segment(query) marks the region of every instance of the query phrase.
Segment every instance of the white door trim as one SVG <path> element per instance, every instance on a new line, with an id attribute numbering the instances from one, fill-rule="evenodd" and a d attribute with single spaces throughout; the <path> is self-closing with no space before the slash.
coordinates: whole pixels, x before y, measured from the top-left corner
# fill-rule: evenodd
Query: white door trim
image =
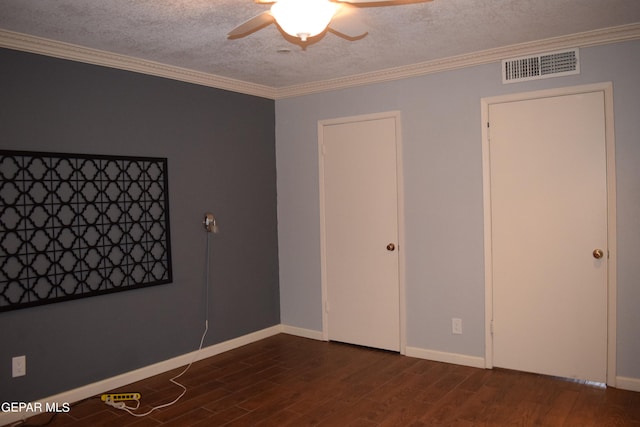
<path id="1" fill-rule="evenodd" d="M 616 387 L 616 342 L 617 330 L 616 321 L 617 299 L 616 202 L 615 136 L 614 131 L 613 86 L 611 82 L 600 83 L 554 89 L 483 98 L 481 104 L 483 179 L 485 280 L 485 368 L 493 368 L 493 347 L 492 324 L 493 302 L 492 255 L 491 238 L 492 234 L 491 220 L 490 168 L 488 114 L 490 105 L 509 102 L 600 91 L 604 92 L 605 106 L 605 122 L 607 181 L 607 204 L 608 224 L 607 233 L 609 252 L 607 287 L 607 385 Z"/>
<path id="2" fill-rule="evenodd" d="M 396 141 L 397 201 L 398 223 L 398 237 L 397 248 L 398 252 L 399 288 L 399 320 L 400 354 L 406 354 L 406 319 L 405 264 L 404 247 L 405 249 L 404 196 L 403 167 L 401 127 L 401 111 L 386 112 L 322 120 L 318 120 L 318 147 L 319 169 L 320 217 L 321 270 L 322 310 L 322 340 L 328 341 L 327 293 L 326 266 L 325 215 L 324 180 L 324 162 L 322 153 L 323 139 L 323 126 L 391 118 L 395 119 Z"/>

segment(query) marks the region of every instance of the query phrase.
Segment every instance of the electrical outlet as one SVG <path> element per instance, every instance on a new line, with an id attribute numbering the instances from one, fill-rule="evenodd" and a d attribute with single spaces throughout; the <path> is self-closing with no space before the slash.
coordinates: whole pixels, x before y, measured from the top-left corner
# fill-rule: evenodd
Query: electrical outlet
<path id="1" fill-rule="evenodd" d="M 458 318 L 452 318 L 452 333 L 455 334 L 462 334 L 462 319 Z"/>
<path id="2" fill-rule="evenodd" d="M 26 374 L 26 357 L 27 356 L 23 355 L 21 356 L 17 356 L 12 358 L 12 377 L 16 377 L 25 376 Z"/>

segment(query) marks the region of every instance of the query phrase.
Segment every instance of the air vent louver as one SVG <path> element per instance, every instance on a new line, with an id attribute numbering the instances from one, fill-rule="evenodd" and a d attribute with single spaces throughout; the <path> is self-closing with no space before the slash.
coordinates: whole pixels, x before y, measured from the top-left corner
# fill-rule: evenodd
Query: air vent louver
<path id="1" fill-rule="evenodd" d="M 502 71 L 503 83 L 510 83 L 533 80 L 566 75 L 579 74 L 579 63 L 578 48 L 566 51 L 549 53 L 525 57 L 515 58 L 502 61 Z"/>

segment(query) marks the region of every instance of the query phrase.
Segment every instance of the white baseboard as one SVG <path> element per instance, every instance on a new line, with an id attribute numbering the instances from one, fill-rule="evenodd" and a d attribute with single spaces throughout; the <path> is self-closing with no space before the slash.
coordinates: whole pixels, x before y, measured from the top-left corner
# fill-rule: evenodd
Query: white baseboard
<path id="1" fill-rule="evenodd" d="M 316 340 L 323 340 L 323 335 L 322 331 L 318 331 L 286 325 L 281 325 L 281 332 L 284 333 L 301 337 L 308 338 Z"/>
<path id="2" fill-rule="evenodd" d="M 406 346 L 406 356 L 441 362 L 449 363 L 473 367 L 485 369 L 485 359 L 481 357 L 472 356 L 454 353 L 450 353 L 413 347 Z"/>
<path id="3" fill-rule="evenodd" d="M 453 353 L 449 353 L 413 347 L 406 347 L 406 355 L 410 357 L 415 357 L 435 361 L 462 365 L 479 368 L 486 368 L 484 358 Z M 615 388 L 632 391 L 640 392 L 640 378 L 625 377 L 617 376 L 616 381 Z"/>
<path id="4" fill-rule="evenodd" d="M 194 361 L 198 361 L 260 340 L 283 332 L 280 324 L 204 348 L 203 349 L 185 354 L 151 365 L 93 383 L 30 403 L 32 408 L 45 408 L 47 404 L 57 404 L 60 408 L 65 403 L 70 404 L 143 379 L 186 365 Z M 27 411 L 23 412 L 0 412 L 0 426 L 20 421 L 37 414 L 43 411 Z"/>
<path id="5" fill-rule="evenodd" d="M 480 368 L 485 368 L 485 359 L 482 357 L 477 357 L 460 354 L 443 352 L 406 346 L 404 356 L 413 357 L 435 361 L 455 364 Z M 313 330 L 286 325 L 281 325 L 281 332 L 292 335 L 318 340 L 324 340 L 322 331 Z"/>
<path id="6" fill-rule="evenodd" d="M 616 388 L 627 390 L 631 391 L 640 392 L 640 378 L 620 377 L 619 375 L 616 379 Z"/>

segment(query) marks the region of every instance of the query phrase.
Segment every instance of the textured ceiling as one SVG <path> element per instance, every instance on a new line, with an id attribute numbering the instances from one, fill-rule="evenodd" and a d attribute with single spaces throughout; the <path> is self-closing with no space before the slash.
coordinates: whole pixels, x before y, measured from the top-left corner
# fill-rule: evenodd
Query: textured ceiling
<path id="1" fill-rule="evenodd" d="M 276 88 L 328 80 L 548 38 L 640 22 L 640 0 L 435 0 L 431 2 L 358 8 L 356 12 L 368 29 L 368 35 L 358 40 L 348 40 L 330 32 L 322 34 L 303 46 L 291 38 L 285 37 L 275 24 L 242 38 L 229 40 L 226 34 L 242 22 L 269 9 L 269 5 L 258 4 L 248 0 L 0 0 L 0 28 L 45 38 Z"/>

